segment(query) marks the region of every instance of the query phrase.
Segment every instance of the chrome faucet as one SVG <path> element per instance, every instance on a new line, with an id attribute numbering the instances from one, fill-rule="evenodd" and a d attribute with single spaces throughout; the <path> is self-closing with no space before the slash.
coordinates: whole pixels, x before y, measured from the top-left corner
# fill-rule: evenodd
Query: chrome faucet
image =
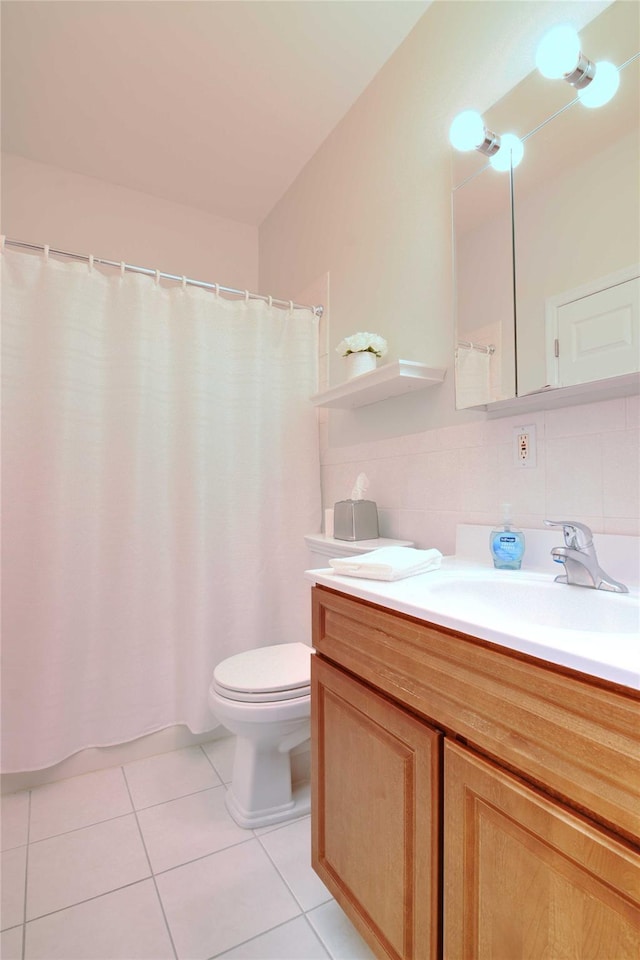
<path id="1" fill-rule="evenodd" d="M 544 520 L 545 525 L 562 527 L 565 543 L 564 547 L 555 547 L 550 551 L 554 561 L 564 563 L 565 573 L 556 577 L 556 582 L 628 594 L 628 588 L 605 573 L 599 564 L 590 528 L 584 524 L 573 521 L 558 521 Z"/>

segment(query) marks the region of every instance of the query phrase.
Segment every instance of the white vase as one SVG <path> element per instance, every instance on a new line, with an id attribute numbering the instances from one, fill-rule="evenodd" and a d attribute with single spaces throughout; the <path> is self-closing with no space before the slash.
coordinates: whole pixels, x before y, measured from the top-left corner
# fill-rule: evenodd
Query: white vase
<path id="1" fill-rule="evenodd" d="M 377 358 L 376 354 L 370 351 L 361 351 L 348 354 L 345 358 L 347 365 L 347 379 L 351 379 L 376 369 L 377 363 Z"/>

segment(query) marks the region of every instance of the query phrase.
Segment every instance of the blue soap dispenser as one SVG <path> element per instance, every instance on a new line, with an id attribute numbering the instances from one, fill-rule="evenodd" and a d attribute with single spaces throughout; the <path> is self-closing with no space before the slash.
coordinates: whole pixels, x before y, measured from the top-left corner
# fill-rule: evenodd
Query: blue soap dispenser
<path id="1" fill-rule="evenodd" d="M 503 504 L 503 526 L 499 529 L 492 530 L 490 536 L 490 546 L 495 569 L 520 569 L 525 547 L 525 538 L 522 532 L 513 527 L 511 516 L 511 504 Z"/>

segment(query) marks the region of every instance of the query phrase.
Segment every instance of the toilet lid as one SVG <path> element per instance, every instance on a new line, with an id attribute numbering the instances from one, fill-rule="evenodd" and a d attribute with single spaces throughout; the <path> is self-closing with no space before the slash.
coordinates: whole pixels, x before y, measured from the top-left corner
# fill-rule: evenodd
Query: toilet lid
<path id="1" fill-rule="evenodd" d="M 298 642 L 274 645 L 250 650 L 233 656 L 221 662 L 214 670 L 214 680 L 218 687 L 235 692 L 253 695 L 257 695 L 288 691 L 298 691 L 300 696 L 310 684 L 310 660 L 313 650 L 305 644 Z"/>

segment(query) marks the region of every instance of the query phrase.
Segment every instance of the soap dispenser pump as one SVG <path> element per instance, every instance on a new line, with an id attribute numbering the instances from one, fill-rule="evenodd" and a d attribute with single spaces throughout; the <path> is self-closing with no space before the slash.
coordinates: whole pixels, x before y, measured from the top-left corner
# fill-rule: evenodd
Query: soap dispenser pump
<path id="1" fill-rule="evenodd" d="M 506 502 L 503 506 L 503 524 L 501 528 L 492 530 L 490 536 L 490 546 L 493 559 L 494 567 L 498 569 L 520 569 L 525 547 L 525 539 L 524 534 L 513 526 L 511 515 L 511 505 Z"/>

